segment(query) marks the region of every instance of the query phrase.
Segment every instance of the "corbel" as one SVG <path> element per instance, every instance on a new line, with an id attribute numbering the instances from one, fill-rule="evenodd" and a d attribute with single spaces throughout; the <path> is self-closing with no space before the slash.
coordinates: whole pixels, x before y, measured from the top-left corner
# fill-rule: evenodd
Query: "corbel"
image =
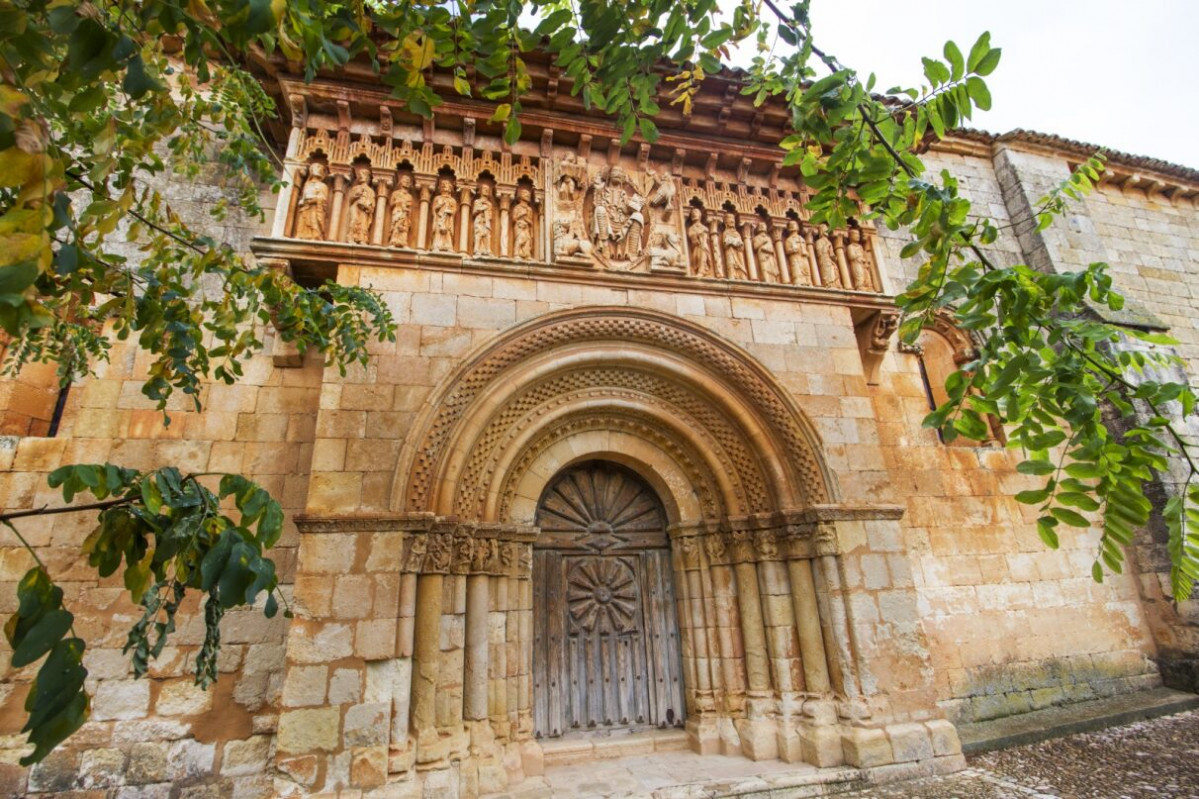
<path id="1" fill-rule="evenodd" d="M 714 152 L 709 155 L 705 168 L 705 174 L 708 179 L 714 180 L 715 178 L 718 162 L 718 152 Z"/>
<path id="2" fill-rule="evenodd" d="M 385 105 L 381 105 L 379 110 L 380 112 L 380 132 L 389 144 L 393 134 L 393 119 L 391 109 Z"/>
<path id="3" fill-rule="evenodd" d="M 435 127 L 435 121 L 434 117 L 431 113 L 430 116 L 422 119 L 422 142 L 429 143 L 433 142 Z"/>
<path id="4" fill-rule="evenodd" d="M 302 129 L 306 126 L 308 114 L 306 98 L 302 95 L 298 94 L 293 94 L 289 96 L 289 101 L 292 117 L 292 127 Z"/>
<path id="5" fill-rule="evenodd" d="M 675 148 L 673 159 L 672 158 L 671 173 L 681 178 L 686 155 L 686 150 L 682 148 Z"/>
<path id="6" fill-rule="evenodd" d="M 540 155 L 543 159 L 552 157 L 554 132 L 553 129 L 547 128 L 542 131 L 540 143 Z"/>
<path id="7" fill-rule="evenodd" d="M 752 162 L 751 158 L 742 158 L 739 164 L 737 174 L 737 180 L 739 184 L 744 185 L 746 182 Z"/>
<path id="8" fill-rule="evenodd" d="M 777 161 L 772 165 L 768 180 L 768 186 L 772 189 L 777 189 L 780 174 L 782 167 L 782 161 Z"/>
<path id="9" fill-rule="evenodd" d="M 868 385 L 878 385 L 881 366 L 891 340 L 897 330 L 899 322 L 899 311 L 894 309 L 880 309 L 854 326 L 861 358 Z"/>
<path id="10" fill-rule="evenodd" d="M 551 63 L 548 68 L 548 76 L 546 92 L 546 96 L 550 107 L 553 107 L 558 94 L 560 69 L 556 64 Z"/>
<path id="11" fill-rule="evenodd" d="M 645 172 L 648 167 L 648 162 L 651 150 L 651 146 L 647 143 L 641 143 L 638 149 L 638 166 L 641 172 Z"/>
<path id="12" fill-rule="evenodd" d="M 592 134 L 581 134 L 579 140 L 577 154 L 580 161 L 586 161 L 590 156 L 592 141 Z"/>
<path id="13" fill-rule="evenodd" d="M 476 119 L 469 117 L 464 117 L 462 121 L 463 127 L 462 140 L 464 147 L 473 148 L 475 144 L 476 130 Z"/>
<path id="14" fill-rule="evenodd" d="M 621 147 L 619 139 L 615 138 L 610 138 L 608 142 L 607 159 L 609 166 L 616 165 L 619 161 L 621 153 Z"/>
<path id="15" fill-rule="evenodd" d="M 338 125 L 339 131 L 345 132 L 349 131 L 352 120 L 349 102 L 344 100 L 340 100 L 336 102 L 338 118 Z"/>

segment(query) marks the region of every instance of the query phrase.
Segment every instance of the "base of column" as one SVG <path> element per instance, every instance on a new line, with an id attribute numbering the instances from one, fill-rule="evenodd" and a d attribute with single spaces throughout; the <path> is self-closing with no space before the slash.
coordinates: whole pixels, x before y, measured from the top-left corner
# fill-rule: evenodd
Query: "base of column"
<path id="1" fill-rule="evenodd" d="M 723 753 L 722 740 L 718 719 L 711 717 L 704 717 L 696 718 L 692 717 L 687 719 L 685 723 L 685 730 L 687 734 L 689 748 L 696 753 L 707 755 Z"/>

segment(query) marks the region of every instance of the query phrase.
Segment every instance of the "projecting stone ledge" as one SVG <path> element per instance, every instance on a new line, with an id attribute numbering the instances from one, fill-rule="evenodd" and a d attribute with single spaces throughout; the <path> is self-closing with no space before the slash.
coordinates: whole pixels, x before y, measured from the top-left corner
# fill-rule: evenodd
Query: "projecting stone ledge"
<path id="1" fill-rule="evenodd" d="M 1199 708 L 1199 695 L 1166 688 L 1158 688 L 1103 699 L 1060 706 L 972 724 L 958 724 L 958 731 L 964 753 L 970 754 L 1032 743 L 1071 734 L 1101 729 Z"/>

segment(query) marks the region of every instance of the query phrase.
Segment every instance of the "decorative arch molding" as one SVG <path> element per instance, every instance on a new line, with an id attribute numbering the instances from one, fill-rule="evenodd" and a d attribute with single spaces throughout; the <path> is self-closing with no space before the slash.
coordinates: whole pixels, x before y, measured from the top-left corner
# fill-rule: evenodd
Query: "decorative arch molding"
<path id="1" fill-rule="evenodd" d="M 552 467 L 557 458 L 545 458 L 547 452 L 574 452 L 583 449 L 584 435 L 591 433 L 590 442 L 607 452 L 623 451 L 625 464 L 653 483 L 652 474 L 667 474 L 662 464 L 671 463 L 670 473 L 682 476 L 677 485 L 654 486 L 659 495 L 670 497 L 668 516 L 672 524 L 728 515 L 727 498 L 739 488 L 736 474 L 720 471 L 720 463 L 713 464 L 686 435 L 686 428 L 675 428 L 663 415 L 632 407 L 607 406 L 576 408 L 541 428 L 520 446 L 513 449 L 484 499 L 483 516 L 499 519 L 529 518 L 527 501 L 535 502 L 539 495 L 527 489 L 528 485 L 544 484 L 550 475 L 535 467 L 542 463 Z M 621 448 L 613 443 L 614 437 L 631 445 Z M 563 442 L 570 442 L 571 449 L 555 449 Z"/>
<path id="2" fill-rule="evenodd" d="M 768 510 L 777 504 L 769 489 L 774 479 L 758 456 L 746 443 L 746 431 L 735 426 L 694 388 L 634 364 L 613 364 L 552 374 L 514 394 L 506 405 L 500 408 L 467 446 L 469 450 L 461 465 L 452 512 L 465 519 L 482 510 L 480 490 L 502 478 L 515 453 L 519 452 L 541 429 L 563 415 L 597 414 L 609 408 L 636 409 L 643 417 L 652 418 L 659 431 L 669 431 L 693 453 L 693 459 L 707 463 L 712 470 L 728 475 L 731 481 L 721 495 L 722 512 L 738 514 Z M 433 509 L 442 512 L 446 496 Z"/>
<path id="3" fill-rule="evenodd" d="M 726 493 L 722 514 L 769 504 L 775 509 L 790 509 L 839 501 L 839 491 L 823 457 L 818 434 L 785 391 L 762 365 L 742 349 L 693 323 L 657 311 L 602 306 L 551 313 L 518 326 L 487 346 L 446 379 L 425 408 L 400 459 L 393 492 L 393 509 L 411 512 L 477 512 L 480 487 L 506 481 L 496 470 L 508 445 L 531 437 L 512 428 L 541 429 L 538 411 L 583 401 L 576 393 L 591 388 L 614 397 L 621 391 L 656 397 L 696 420 L 702 432 L 686 431 L 692 452 L 712 470 L 723 470 L 722 457 L 743 463 L 735 471 L 743 485 L 764 479 L 770 490 L 766 498 Z M 483 507 L 502 514 L 502 506 L 486 499 Z M 456 505 L 460 495 L 475 505 Z"/>

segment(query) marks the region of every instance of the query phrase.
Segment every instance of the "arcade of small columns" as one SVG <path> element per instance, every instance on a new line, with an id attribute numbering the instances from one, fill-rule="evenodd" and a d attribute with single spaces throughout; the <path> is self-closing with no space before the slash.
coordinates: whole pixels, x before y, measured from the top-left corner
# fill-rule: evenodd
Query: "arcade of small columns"
<path id="1" fill-rule="evenodd" d="M 581 134 L 573 152 L 555 146 L 553 130 L 544 130 L 539 149 L 516 152 L 477 135 L 475 119 L 463 118 L 461 132 L 435 134 L 431 122 L 422 130 L 396 128 L 389 107 L 380 100 L 378 122 L 352 119 L 347 99 L 308 98 L 321 87 L 289 86 L 293 127 L 285 164 L 283 189 L 271 237 L 411 249 L 461 256 L 547 262 L 568 267 L 600 267 L 622 271 L 658 271 L 700 277 L 871 292 L 881 291 L 873 229 L 866 223 L 831 231 L 807 221 L 807 189 L 794 177 L 783 177 L 776 161 L 765 175 L 754 172 L 764 166 L 744 157 L 733 172 L 722 172 L 715 152 L 702 167 L 686 165 L 686 150 L 677 148 L 670 163 L 651 162 L 651 145 L 641 143 L 635 158 L 626 157 L 618 141 Z M 622 251 L 625 236 L 636 238 L 630 257 L 610 260 L 602 255 L 609 244 Z M 620 221 L 608 237 L 596 233 L 604 213 Z M 333 113 L 315 113 L 310 103 L 333 107 Z M 656 253 L 639 263 L 636 253 Z"/>
<path id="2" fill-rule="evenodd" d="M 844 506 L 819 456 L 818 438 L 784 393 L 749 357 L 695 326 L 655 312 L 602 308 L 553 314 L 516 328 L 462 367 L 430 404 L 400 457 L 392 513 L 304 519 L 295 596 L 300 613 L 289 634 L 286 686 L 319 666 L 361 671 L 361 702 L 348 702 L 312 710 L 283 708 L 277 745 L 279 769 L 305 788 L 369 787 L 406 775 L 436 786 L 450 767 L 468 794 L 495 791 L 541 771 L 541 745 L 532 736 L 532 543 L 538 530 L 530 525 L 543 487 L 559 471 L 584 459 L 610 460 L 635 470 L 656 490 L 667 509 L 684 676 L 688 741 L 695 751 L 859 767 L 960 757 L 951 724 L 936 720 L 931 688 L 919 684 L 921 639 L 915 618 L 881 632 L 876 620 L 854 619 L 845 569 L 884 540 L 899 550 L 898 508 Z M 343 608 L 322 599 L 348 579 L 374 585 L 373 604 Z M 910 583 L 887 586 L 896 596 L 914 593 Z M 908 685 L 896 690 L 886 670 Z"/>

